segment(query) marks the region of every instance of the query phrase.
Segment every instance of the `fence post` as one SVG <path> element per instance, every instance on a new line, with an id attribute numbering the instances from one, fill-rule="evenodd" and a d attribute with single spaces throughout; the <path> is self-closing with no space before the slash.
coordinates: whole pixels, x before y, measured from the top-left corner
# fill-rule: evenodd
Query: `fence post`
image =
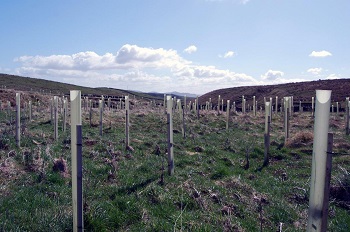
<path id="1" fill-rule="evenodd" d="M 167 126 L 168 148 L 168 171 L 169 175 L 173 175 L 174 173 L 174 162 L 173 143 L 173 131 L 172 112 L 172 100 L 171 96 L 167 96 Z"/>
<path id="2" fill-rule="evenodd" d="M 168 95 L 164 94 L 164 100 L 163 98 L 164 101 L 163 103 L 164 109 L 165 114 L 167 111 L 167 96 Z"/>
<path id="3" fill-rule="evenodd" d="M 316 90 L 316 104 L 315 111 L 314 134 L 313 150 L 311 175 L 310 194 L 309 203 L 307 232 L 316 231 L 321 231 L 322 225 L 322 218 L 328 215 L 322 215 L 325 197 L 324 199 L 325 184 L 326 172 L 327 150 L 328 132 L 329 127 L 330 109 L 331 90 Z"/>
<path id="4" fill-rule="evenodd" d="M 92 125 L 92 100 L 89 100 L 89 124 L 91 128 Z"/>
<path id="5" fill-rule="evenodd" d="M 83 210 L 82 191 L 83 193 L 82 184 L 82 149 L 81 115 L 81 92 L 77 90 L 70 91 L 71 111 L 71 145 L 72 167 L 72 194 L 73 216 L 73 231 L 84 231 L 83 218 Z"/>
<path id="6" fill-rule="evenodd" d="M 265 105 L 265 125 L 264 142 L 264 161 L 263 166 L 267 166 L 269 162 L 269 156 L 270 138 L 270 124 L 271 118 L 270 120 L 271 114 L 271 102 L 266 102 Z"/>
<path id="7" fill-rule="evenodd" d="M 130 144 L 129 131 L 129 96 L 125 96 L 125 111 L 126 115 L 125 124 L 125 137 L 126 135 L 125 139 L 126 149 L 128 148 Z"/>
<path id="8" fill-rule="evenodd" d="M 243 94 L 242 99 L 242 113 L 245 114 L 246 110 L 246 102 Z"/>
<path id="9" fill-rule="evenodd" d="M 196 99 L 197 101 L 196 107 L 197 107 L 196 111 L 197 115 L 197 119 L 201 118 L 200 117 L 200 113 L 199 100 L 198 95 Z"/>
<path id="10" fill-rule="evenodd" d="M 33 120 L 32 119 L 32 101 L 29 101 L 29 121 Z"/>
<path id="11" fill-rule="evenodd" d="M 57 96 L 54 96 L 54 139 L 57 140 L 58 138 L 58 100 Z"/>
<path id="12" fill-rule="evenodd" d="M 183 108 L 182 113 L 182 133 L 184 140 L 186 137 L 186 129 L 185 118 L 185 114 L 186 104 L 181 108 Z"/>
<path id="13" fill-rule="evenodd" d="M 16 93 L 16 143 L 19 148 L 20 146 L 20 137 L 21 131 L 20 126 L 21 128 L 20 115 L 20 93 Z"/>
<path id="14" fill-rule="evenodd" d="M 227 115 L 226 124 L 226 131 L 228 131 L 229 127 L 230 113 L 230 100 L 227 100 L 227 106 L 226 113 L 227 111 L 226 115 L 227 113 L 226 117 Z"/>
<path id="15" fill-rule="evenodd" d="M 51 98 L 50 101 L 50 117 L 51 115 L 50 120 L 51 126 L 53 123 L 53 116 L 54 118 L 53 113 L 54 115 L 53 109 L 54 101 L 53 103 L 53 98 Z"/>
<path id="16" fill-rule="evenodd" d="M 253 115 L 256 116 L 256 96 L 253 96 Z"/>
<path id="17" fill-rule="evenodd" d="M 349 113 L 350 113 L 349 110 L 349 97 L 347 97 L 345 103 L 346 112 L 345 119 L 346 135 L 349 135 L 350 134 L 349 123 L 349 116 L 350 118 Z"/>
<path id="18" fill-rule="evenodd" d="M 220 113 L 220 109 L 221 97 L 222 96 L 218 95 L 218 102 L 217 111 L 219 115 Z"/>
<path id="19" fill-rule="evenodd" d="M 290 106 L 290 97 L 285 97 L 284 108 L 284 122 L 285 138 L 285 143 L 286 143 L 289 137 L 289 122 Z"/>
<path id="20" fill-rule="evenodd" d="M 278 113 L 278 96 L 276 96 L 276 101 L 275 112 L 277 116 Z"/>
<path id="21" fill-rule="evenodd" d="M 270 122 L 272 122 L 272 118 L 273 108 L 273 104 L 272 97 L 270 97 L 270 109 L 269 113 L 270 119 L 269 117 Z"/>
<path id="22" fill-rule="evenodd" d="M 99 135 L 102 136 L 103 122 L 103 102 L 100 98 L 99 103 L 99 109 L 100 113 L 99 122 Z"/>
<path id="23" fill-rule="evenodd" d="M 338 115 L 339 117 L 339 102 L 336 102 L 337 117 Z"/>
<path id="24" fill-rule="evenodd" d="M 7 101 L 7 120 L 11 122 L 9 123 L 12 124 L 12 121 L 11 123 L 12 119 L 11 109 L 11 105 L 10 101 Z"/>
<path id="25" fill-rule="evenodd" d="M 65 133 L 66 129 L 66 123 L 67 109 L 67 101 L 65 98 L 63 101 L 63 130 Z"/>

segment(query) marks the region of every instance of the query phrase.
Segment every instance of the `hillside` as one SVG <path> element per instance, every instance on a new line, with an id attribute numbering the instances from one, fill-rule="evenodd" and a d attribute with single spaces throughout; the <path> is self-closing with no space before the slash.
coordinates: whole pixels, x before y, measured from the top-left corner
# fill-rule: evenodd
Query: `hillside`
<path id="1" fill-rule="evenodd" d="M 96 88 L 92 88 L 75 85 L 46 80 L 34 78 L 17 76 L 16 75 L 0 74 L 0 85 L 3 89 L 5 85 L 7 89 L 12 89 L 22 91 L 32 91 L 56 94 L 58 95 L 65 94 L 69 94 L 69 90 L 81 90 L 82 95 L 88 94 L 97 95 L 124 96 L 129 94 L 148 99 L 163 100 L 163 97 L 154 96 L 143 93 L 133 91 L 129 91 L 118 89 L 102 87 Z"/>
<path id="2" fill-rule="evenodd" d="M 323 80 L 306 82 L 292 83 L 282 84 L 276 85 L 254 86 L 236 87 L 216 90 L 205 94 L 200 97 L 199 101 L 203 104 L 211 98 L 214 105 L 216 105 L 218 100 L 219 94 L 224 101 L 228 100 L 236 102 L 236 106 L 241 107 L 242 96 L 243 94 L 248 104 L 252 101 L 253 96 L 256 96 L 256 100 L 258 101 L 258 105 L 262 103 L 264 97 L 268 98 L 272 97 L 274 100 L 277 95 L 281 99 L 282 97 L 289 96 L 293 96 L 295 104 L 301 101 L 306 103 L 311 101 L 312 96 L 315 96 L 315 90 L 320 89 L 328 90 L 332 90 L 332 102 L 343 102 L 350 94 L 350 79 L 339 79 L 335 80 Z"/>
<path id="3" fill-rule="evenodd" d="M 263 97 L 275 99 L 276 95 L 280 99 L 285 96 L 293 96 L 296 105 L 300 100 L 304 103 L 311 103 L 311 97 L 315 95 L 315 89 L 325 89 L 332 90 L 332 101 L 335 102 L 337 101 L 341 103 L 350 95 L 350 79 L 338 79 L 336 80 L 324 80 L 305 82 L 281 84 L 277 85 L 251 86 L 236 87 L 214 90 L 199 97 L 199 101 L 203 106 L 210 97 L 215 107 L 217 103 L 219 94 L 226 103 L 226 100 L 235 101 L 237 107 L 241 107 L 242 94 L 246 98 L 249 105 L 254 95 L 259 104 L 263 103 Z M 0 74 L 0 87 L 6 86 L 9 89 L 13 89 L 23 91 L 33 91 L 56 94 L 68 94 L 70 90 L 81 90 L 83 95 L 86 94 L 100 95 L 123 96 L 130 94 L 150 100 L 157 100 L 162 103 L 164 95 L 163 93 L 145 93 L 104 87 L 92 88 L 57 82 L 34 78 L 17 76 L 16 75 Z M 176 95 L 176 91 L 171 94 L 181 99 L 184 97 Z"/>

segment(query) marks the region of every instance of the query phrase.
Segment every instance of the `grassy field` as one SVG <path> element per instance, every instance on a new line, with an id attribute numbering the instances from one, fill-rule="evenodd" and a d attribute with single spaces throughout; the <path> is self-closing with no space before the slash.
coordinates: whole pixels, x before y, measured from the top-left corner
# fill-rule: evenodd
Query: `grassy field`
<path id="1" fill-rule="evenodd" d="M 126 151 L 124 138 L 125 114 L 123 110 L 105 110 L 103 137 L 99 136 L 97 108 L 93 114 L 93 123 L 90 127 L 88 112 L 83 111 L 83 157 L 84 221 L 86 231 L 261 231 L 277 231 L 281 225 L 284 231 L 306 231 L 313 134 L 313 118 L 310 112 L 294 113 L 291 119 L 291 139 L 284 145 L 283 115 L 273 115 L 271 127 L 270 165 L 262 168 L 264 152 L 263 134 L 264 130 L 264 113 L 260 111 L 255 118 L 249 111 L 246 115 L 232 113 L 229 130 L 226 131 L 225 113 L 218 114 L 214 111 L 201 111 L 199 120 L 192 111 L 186 114 L 186 139 L 181 134 L 181 118 L 179 114 L 174 114 L 174 139 L 175 173 L 172 177 L 167 174 L 167 133 L 166 116 L 162 107 L 152 107 L 146 102 L 132 101 L 130 137 L 132 149 Z M 22 135 L 21 148 L 16 148 L 11 117 L 5 109 L 0 112 L 0 121 L 2 130 L 0 144 L 0 231 L 72 231 L 71 181 L 70 172 L 70 127 L 63 133 L 60 117 L 59 139 L 54 141 L 48 103 L 44 101 L 34 114 L 33 120 L 29 122 L 26 113 L 22 117 Z M 350 231 L 350 149 L 349 136 L 345 136 L 344 115 L 333 114 L 330 121 L 330 132 L 334 132 L 334 151 L 329 219 L 329 231 Z"/>

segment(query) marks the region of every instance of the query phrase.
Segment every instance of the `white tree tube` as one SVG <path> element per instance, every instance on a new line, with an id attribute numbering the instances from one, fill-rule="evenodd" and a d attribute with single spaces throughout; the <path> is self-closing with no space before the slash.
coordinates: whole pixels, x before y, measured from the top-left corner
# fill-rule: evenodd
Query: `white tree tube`
<path id="1" fill-rule="evenodd" d="M 310 189 L 309 207 L 308 214 L 308 222 L 307 231 L 321 231 L 322 223 L 322 217 L 326 217 L 329 215 L 322 215 L 322 211 L 324 202 L 324 193 L 326 172 L 327 150 L 328 133 L 329 127 L 330 110 L 331 94 L 331 90 L 316 90 L 316 99 L 315 114 L 314 131 L 313 150 L 312 163 L 312 167 Z"/>
<path id="2" fill-rule="evenodd" d="M 79 148 L 77 145 L 78 143 L 77 134 L 77 126 L 81 125 L 82 121 L 81 120 L 81 92 L 77 90 L 72 90 L 74 91 L 70 91 L 71 111 L 71 142 L 72 176 L 72 194 L 73 216 L 73 232 L 80 231 L 84 231 L 83 220 L 83 212 L 82 191 L 82 167 L 81 163 L 82 157 L 80 152 L 78 152 Z"/>

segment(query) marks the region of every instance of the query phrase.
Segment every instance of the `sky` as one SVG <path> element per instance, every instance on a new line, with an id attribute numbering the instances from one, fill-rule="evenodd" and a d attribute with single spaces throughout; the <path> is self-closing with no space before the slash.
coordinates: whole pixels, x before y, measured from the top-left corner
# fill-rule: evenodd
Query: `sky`
<path id="1" fill-rule="evenodd" d="M 147 92 L 170 92 L 175 91 L 184 93 L 203 94 L 217 89 L 241 86 L 262 85 L 328 79 L 350 78 L 350 0 L 68 0 L 2 0 L 0 4 L 0 73 L 4 73 L 56 81 L 91 87 L 106 87 Z"/>

